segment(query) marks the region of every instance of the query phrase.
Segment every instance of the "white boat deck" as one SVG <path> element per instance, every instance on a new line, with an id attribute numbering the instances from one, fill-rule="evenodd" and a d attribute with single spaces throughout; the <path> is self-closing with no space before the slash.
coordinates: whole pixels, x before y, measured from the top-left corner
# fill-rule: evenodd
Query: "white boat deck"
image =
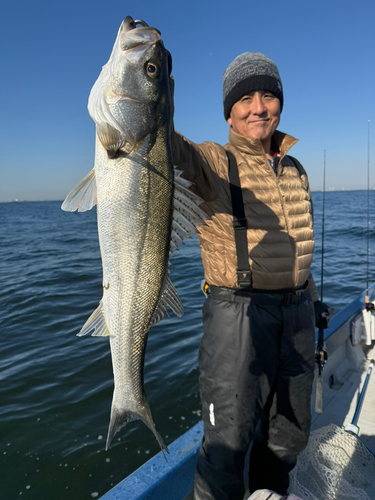
<path id="1" fill-rule="evenodd" d="M 358 400 L 363 387 L 371 359 L 375 359 L 375 346 L 367 346 L 363 349 L 359 346 L 353 347 L 348 344 L 344 347 L 346 351 L 346 358 L 341 357 L 342 353 L 337 353 L 341 358 L 335 366 L 329 367 L 329 363 L 333 364 L 334 360 L 329 360 L 327 367 L 323 372 L 323 413 L 319 414 L 314 411 L 315 400 L 313 396 L 312 419 L 312 430 L 326 426 L 332 423 L 339 427 L 343 427 L 352 422 Z M 359 429 L 359 438 L 369 449 L 375 452 L 375 373 L 371 375 L 357 425 Z"/>

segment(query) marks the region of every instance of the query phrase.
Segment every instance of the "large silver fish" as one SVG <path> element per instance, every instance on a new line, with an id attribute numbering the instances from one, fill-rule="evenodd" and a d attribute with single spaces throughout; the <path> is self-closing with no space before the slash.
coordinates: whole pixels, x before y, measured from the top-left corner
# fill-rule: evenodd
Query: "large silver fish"
<path id="1" fill-rule="evenodd" d="M 103 270 L 103 297 L 98 307 L 89 318 L 78 335 L 84 335 L 93 331 L 94 336 L 109 336 L 114 376 L 114 391 L 106 449 L 119 429 L 131 420 L 141 419 L 154 434 L 162 450 L 168 450 L 154 425 L 144 389 L 143 374 L 144 356 L 149 329 L 167 314 L 168 305 L 177 316 L 183 315 L 183 307 L 176 291 L 168 276 L 168 262 L 170 254 L 204 221 L 205 215 L 198 207 L 200 200 L 188 190 L 190 183 L 174 173 L 171 155 L 170 136 L 171 104 L 170 85 L 171 57 L 164 47 L 158 30 L 128 16 L 121 24 L 109 61 L 104 67 L 90 94 L 88 106 L 89 112 L 96 124 L 96 147 L 94 168 L 83 181 L 70 192 L 61 208 L 67 211 L 87 211 L 97 203 L 98 228 Z"/>

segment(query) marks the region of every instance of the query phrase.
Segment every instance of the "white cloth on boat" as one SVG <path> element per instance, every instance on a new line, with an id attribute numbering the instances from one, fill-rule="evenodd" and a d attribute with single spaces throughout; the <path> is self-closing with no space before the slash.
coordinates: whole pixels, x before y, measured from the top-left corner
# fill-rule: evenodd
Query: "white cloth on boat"
<path id="1" fill-rule="evenodd" d="M 248 499 L 249 500 L 304 500 L 299 497 L 293 494 L 287 496 L 287 497 L 279 495 L 278 493 L 273 492 L 270 490 L 266 490 L 262 489 L 264 490 L 258 490 L 253 493 Z"/>

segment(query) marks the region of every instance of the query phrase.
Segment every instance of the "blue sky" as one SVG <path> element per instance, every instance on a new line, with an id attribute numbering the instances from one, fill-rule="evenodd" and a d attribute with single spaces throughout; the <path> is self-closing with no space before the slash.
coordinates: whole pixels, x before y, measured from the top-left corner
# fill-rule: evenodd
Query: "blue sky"
<path id="1" fill-rule="evenodd" d="M 2 1 L 0 13 L 1 73 L 0 130 L 0 202 L 16 199 L 39 200 L 60 200 L 94 167 L 94 125 L 87 111 L 87 101 L 90 90 L 109 56 L 121 21 L 127 15 L 144 20 L 161 31 L 164 43 L 173 55 L 173 74 L 176 81 L 175 102 L 175 125 L 179 131 L 195 142 L 211 141 L 227 143 L 228 128 L 222 113 L 222 73 L 235 56 L 247 51 L 261 51 L 275 61 L 279 68 L 284 88 L 284 108 L 279 129 L 301 139 L 290 153 L 300 159 L 308 173 L 312 190 L 322 189 L 324 149 L 327 151 L 326 189 L 354 189 L 367 188 L 367 126 L 370 119 L 371 186 L 375 188 L 375 4 L 373 0 L 341 1 L 254 0 L 245 2 L 142 0 L 136 2 L 84 0 L 34 0 Z"/>

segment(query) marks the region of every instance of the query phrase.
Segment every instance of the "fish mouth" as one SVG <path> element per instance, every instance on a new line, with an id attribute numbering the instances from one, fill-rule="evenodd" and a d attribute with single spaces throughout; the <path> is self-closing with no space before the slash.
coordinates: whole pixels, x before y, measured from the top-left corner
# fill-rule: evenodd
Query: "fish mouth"
<path id="1" fill-rule="evenodd" d="M 107 94 L 106 96 L 106 100 L 108 104 L 115 105 L 124 100 L 129 100 L 135 102 L 141 102 L 140 100 L 126 94 L 120 93 L 118 93 L 112 90 L 112 91 Z"/>
<path id="2" fill-rule="evenodd" d="M 143 20 L 133 20 L 132 16 L 127 16 L 123 21 L 120 30 L 121 34 L 120 39 L 120 45 L 122 50 L 125 51 L 139 47 L 151 45 L 160 40 L 161 34 L 156 28 L 150 27 Z"/>

